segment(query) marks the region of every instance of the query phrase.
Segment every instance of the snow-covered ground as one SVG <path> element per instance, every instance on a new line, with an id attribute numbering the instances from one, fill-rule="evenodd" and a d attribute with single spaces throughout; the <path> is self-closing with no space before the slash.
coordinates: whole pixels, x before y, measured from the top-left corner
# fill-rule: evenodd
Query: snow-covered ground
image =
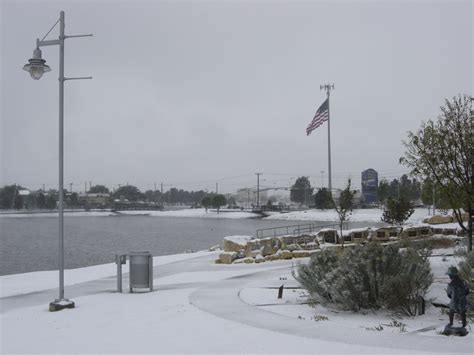
<path id="1" fill-rule="evenodd" d="M 306 211 L 298 211 L 285 213 L 275 212 L 270 213 L 271 215 L 265 219 L 287 220 L 291 221 L 295 220 L 310 221 L 338 221 L 338 214 L 333 210 L 321 210 L 313 209 Z M 382 210 L 376 208 L 372 209 L 358 209 L 354 210 L 350 217 L 349 221 L 354 222 L 381 222 Z M 424 218 L 428 217 L 428 212 L 426 208 L 417 208 L 413 214 L 406 223 L 420 223 Z"/>
<path id="2" fill-rule="evenodd" d="M 239 353 L 378 354 L 433 354 L 472 353 L 474 337 L 470 334 L 463 338 L 438 336 L 448 317 L 440 313 L 439 309 L 428 306 L 426 315 L 413 318 L 397 318 L 385 312 L 361 314 L 334 311 L 320 306 L 311 307 L 304 303 L 306 298 L 302 289 L 285 289 L 282 300 L 277 300 L 277 287 L 283 284 L 287 287 L 298 286 L 290 273 L 296 261 L 278 261 L 246 265 L 218 265 L 213 263 L 219 251 L 154 257 L 154 292 L 127 293 L 128 275 L 124 274 L 124 294 L 116 293 L 115 264 L 66 271 L 66 295 L 76 303 L 76 308 L 53 313 L 47 311 L 48 303 L 58 296 L 54 278 L 58 272 L 40 272 L 0 277 L 1 303 L 0 327 L 1 353 Z M 444 292 L 447 280 L 444 274 L 448 266 L 458 264 L 452 256 L 435 256 L 431 258 L 435 280 L 429 296 L 441 302 L 448 302 Z M 394 326 L 394 320 L 403 323 L 405 332 Z M 432 325 L 434 329 L 424 332 L 414 331 Z M 452 250 L 437 251 L 433 254 L 451 254 Z"/>
<path id="3" fill-rule="evenodd" d="M 118 213 L 97 210 L 88 212 L 82 211 L 67 211 L 63 214 L 67 217 L 94 216 L 102 217 L 124 215 L 145 215 L 155 217 L 183 217 L 206 218 L 231 218 L 236 219 L 255 218 L 260 216 L 258 214 L 246 211 L 222 209 L 219 215 L 215 209 L 205 210 L 200 208 L 192 209 L 189 208 L 185 209 L 173 210 L 165 211 L 121 211 Z M 333 222 L 338 220 L 337 213 L 333 210 L 323 210 L 311 209 L 313 210 L 288 212 L 267 212 L 269 216 L 264 218 L 271 220 L 306 221 L 328 221 Z M 353 211 L 349 221 L 356 222 L 381 222 L 382 211 L 379 209 L 359 209 Z M 7 213 L 0 213 L 0 218 L 13 217 L 17 218 L 34 217 L 57 217 L 57 212 L 33 213 L 18 213 L 11 212 Z M 406 223 L 420 223 L 424 218 L 428 217 L 428 212 L 426 208 L 417 208 L 414 213 Z"/>
<path id="4" fill-rule="evenodd" d="M 206 218 L 227 218 L 234 219 L 255 218 L 260 216 L 254 213 L 237 210 L 221 210 L 219 214 L 215 209 L 209 209 L 206 213 L 206 209 L 181 209 L 179 210 L 167 210 L 163 211 L 155 210 L 151 210 L 121 211 L 116 213 L 109 211 L 64 211 L 64 217 L 82 217 L 86 216 L 93 217 L 104 217 L 125 215 L 126 216 L 140 215 L 141 216 L 164 217 L 183 217 Z M 0 218 L 14 218 L 45 217 L 57 217 L 59 212 L 39 212 L 33 213 L 17 212 L 19 213 L 11 212 L 7 213 L 0 213 Z"/>

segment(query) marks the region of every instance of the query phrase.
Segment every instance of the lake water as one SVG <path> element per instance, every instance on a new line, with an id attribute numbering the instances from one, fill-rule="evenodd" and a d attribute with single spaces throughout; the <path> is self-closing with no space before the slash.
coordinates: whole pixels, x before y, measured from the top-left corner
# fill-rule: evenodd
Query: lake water
<path id="1" fill-rule="evenodd" d="M 255 235 L 256 229 L 307 223 L 307 222 L 252 219 L 228 219 L 161 217 L 134 216 L 118 217 L 86 217 L 65 217 L 64 227 L 65 249 L 64 256 L 66 268 L 75 268 L 115 262 L 115 254 L 133 251 L 150 251 L 154 256 L 181 253 L 188 250 L 203 250 L 217 244 L 222 244 L 223 238 L 229 235 Z M 0 219 L 0 275 L 12 274 L 44 270 L 58 270 L 58 219 L 51 217 L 25 217 L 19 218 L 5 217 Z M 349 227 L 356 227 L 367 225 L 367 223 L 352 223 Z M 314 222 L 321 226 L 329 222 Z"/>

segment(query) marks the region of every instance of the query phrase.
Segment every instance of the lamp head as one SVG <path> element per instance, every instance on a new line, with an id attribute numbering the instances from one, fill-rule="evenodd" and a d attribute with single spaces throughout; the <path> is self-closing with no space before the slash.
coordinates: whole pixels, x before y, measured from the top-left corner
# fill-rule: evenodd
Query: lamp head
<path id="1" fill-rule="evenodd" d="M 29 63 L 23 66 L 23 70 L 27 71 L 29 72 L 31 77 L 35 80 L 39 80 L 45 72 L 47 72 L 51 71 L 51 69 L 48 65 L 44 64 L 47 62 L 43 59 L 42 60 L 42 55 L 41 51 L 38 47 L 34 50 L 33 54 L 33 58 L 29 59 Z"/>

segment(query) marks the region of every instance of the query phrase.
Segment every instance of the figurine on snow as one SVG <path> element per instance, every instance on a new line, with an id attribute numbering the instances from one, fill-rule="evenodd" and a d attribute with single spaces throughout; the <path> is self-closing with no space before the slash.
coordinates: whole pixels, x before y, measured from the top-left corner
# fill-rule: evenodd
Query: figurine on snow
<path id="1" fill-rule="evenodd" d="M 466 297 L 469 292 L 469 287 L 465 281 L 461 279 L 457 268 L 453 266 L 448 268 L 448 272 L 447 273 L 451 281 L 448 285 L 447 290 L 447 294 L 450 299 L 449 308 L 449 326 L 453 327 L 454 313 L 457 313 L 461 315 L 462 323 L 462 327 L 466 327 L 466 313 L 467 301 Z"/>

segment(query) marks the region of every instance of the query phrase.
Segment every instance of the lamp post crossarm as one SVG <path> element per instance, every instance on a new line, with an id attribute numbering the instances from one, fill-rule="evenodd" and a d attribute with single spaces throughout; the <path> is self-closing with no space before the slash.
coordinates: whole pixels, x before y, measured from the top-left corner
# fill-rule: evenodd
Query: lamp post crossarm
<path id="1" fill-rule="evenodd" d="M 92 34 L 86 34 L 82 35 L 65 35 L 64 37 L 65 39 L 70 38 L 74 38 L 87 37 L 91 37 L 94 35 Z"/>
<path id="2" fill-rule="evenodd" d="M 61 40 L 57 39 L 59 40 L 37 40 L 37 47 L 49 46 L 54 45 L 59 45 L 61 44 Z"/>
<path id="3" fill-rule="evenodd" d="M 92 79 L 92 76 L 87 76 L 89 77 L 73 77 L 69 78 L 65 77 L 63 80 L 65 81 L 70 80 L 77 80 Z"/>

